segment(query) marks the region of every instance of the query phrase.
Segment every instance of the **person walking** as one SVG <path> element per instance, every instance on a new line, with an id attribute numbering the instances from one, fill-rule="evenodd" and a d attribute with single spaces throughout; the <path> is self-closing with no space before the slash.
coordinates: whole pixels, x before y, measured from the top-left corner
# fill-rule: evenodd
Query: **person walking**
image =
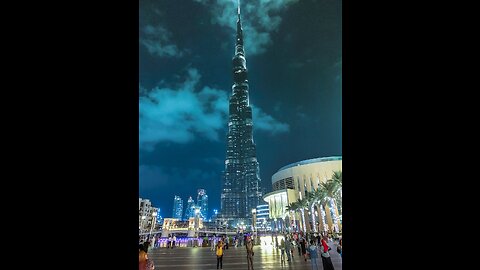
<path id="1" fill-rule="evenodd" d="M 167 246 L 167 248 L 171 248 L 172 242 L 172 237 L 173 236 L 169 235 Z"/>
<path id="2" fill-rule="evenodd" d="M 172 246 L 172 250 L 176 245 L 176 235 L 174 235 L 172 241 L 173 239 Z"/>
<path id="3" fill-rule="evenodd" d="M 328 236 L 324 236 L 322 240 L 321 239 L 321 244 L 322 244 L 320 248 L 322 260 L 323 269 L 326 270 L 334 270 L 334 267 L 329 253 L 330 247 L 329 247 L 327 242 L 328 240 Z"/>
<path id="4" fill-rule="evenodd" d="M 314 240 L 310 240 L 309 252 L 311 261 L 312 269 L 313 270 L 314 270 L 314 264 L 315 266 L 315 270 L 318 270 L 317 260 L 318 256 L 317 247 Z"/>
<path id="5" fill-rule="evenodd" d="M 304 237 L 302 237 L 300 241 L 300 245 L 302 254 L 304 256 L 304 260 L 307 261 L 306 246 L 307 245 L 306 241 Z"/>
<path id="6" fill-rule="evenodd" d="M 295 241 L 296 247 L 297 245 L 298 253 L 299 257 L 301 257 L 301 250 L 300 243 L 300 239 L 298 239 Z"/>
<path id="7" fill-rule="evenodd" d="M 222 240 L 220 240 L 217 245 L 216 248 L 217 264 L 217 268 L 218 270 L 220 265 L 220 269 L 223 269 L 223 258 L 224 246 Z"/>
<path id="8" fill-rule="evenodd" d="M 279 246 L 281 253 L 281 263 L 282 265 L 285 264 L 285 240 L 283 239 L 282 238 Z"/>
<path id="9" fill-rule="evenodd" d="M 247 251 L 247 258 L 248 270 L 253 270 L 253 258 L 254 254 L 253 249 L 253 244 L 250 237 L 247 237 L 246 249 Z"/>
<path id="10" fill-rule="evenodd" d="M 290 261 L 291 259 L 291 245 L 290 238 L 287 234 L 285 244 L 285 250 L 287 257 L 287 261 Z"/>

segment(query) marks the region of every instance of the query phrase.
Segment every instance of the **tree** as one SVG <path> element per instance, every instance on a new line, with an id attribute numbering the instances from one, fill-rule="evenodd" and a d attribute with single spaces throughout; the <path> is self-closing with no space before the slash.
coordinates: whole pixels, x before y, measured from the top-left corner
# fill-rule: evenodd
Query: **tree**
<path id="1" fill-rule="evenodd" d="M 324 206 L 327 202 L 326 196 L 326 192 L 322 185 L 321 185 L 315 190 L 314 195 L 315 201 L 317 206 L 319 209 L 319 217 L 320 215 L 319 221 L 321 221 L 323 227 L 326 223 L 326 222 L 323 215 L 322 214 L 322 210 L 326 211 Z"/>
<path id="2" fill-rule="evenodd" d="M 311 213 L 311 217 L 313 230 L 314 232 L 318 231 L 316 229 L 316 224 L 314 212 L 314 207 L 316 203 L 316 200 L 315 191 L 311 192 L 308 192 L 306 195 L 306 201 L 307 206 Z"/>
<path id="3" fill-rule="evenodd" d="M 308 203 L 306 199 L 306 198 L 304 199 L 300 199 L 297 201 L 298 207 L 301 212 L 303 227 L 303 231 L 306 232 L 306 228 L 304 212 L 305 208 L 306 208 L 308 207 Z"/>
<path id="4" fill-rule="evenodd" d="M 342 171 L 334 171 L 333 175 L 332 176 L 331 180 L 338 184 L 341 189 L 342 185 Z"/>
<path id="5" fill-rule="evenodd" d="M 297 202 L 294 202 L 290 203 L 290 204 L 286 206 L 286 210 L 290 212 L 293 212 L 293 216 L 294 224 L 296 224 L 296 213 L 298 209 L 299 209 L 298 204 Z"/>
<path id="6" fill-rule="evenodd" d="M 339 214 L 340 215 L 341 215 L 342 209 L 342 171 L 334 171 L 334 172 L 331 179 L 337 186 L 336 188 L 335 186 L 336 191 L 333 197 L 334 197 Z"/>
<path id="7" fill-rule="evenodd" d="M 340 185 L 338 185 L 338 183 L 331 179 L 328 180 L 320 184 L 321 186 L 324 190 L 326 197 L 326 201 L 328 204 L 330 209 L 332 209 L 334 222 L 337 223 L 338 221 L 337 211 L 335 211 L 336 207 L 336 197 L 338 197 L 338 192 L 341 190 Z"/>

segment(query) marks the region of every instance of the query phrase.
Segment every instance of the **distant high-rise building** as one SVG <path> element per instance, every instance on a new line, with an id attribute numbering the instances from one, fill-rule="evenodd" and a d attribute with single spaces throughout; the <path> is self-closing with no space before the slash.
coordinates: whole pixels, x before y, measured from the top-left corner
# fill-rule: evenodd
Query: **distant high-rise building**
<path id="1" fill-rule="evenodd" d="M 200 209 L 201 216 L 205 219 L 207 219 L 208 211 L 208 195 L 207 195 L 205 190 L 203 189 L 198 189 L 197 204 L 197 205 Z"/>
<path id="2" fill-rule="evenodd" d="M 173 210 L 172 217 L 178 219 L 182 220 L 183 210 L 183 201 L 180 197 L 175 195 L 174 200 Z"/>
<path id="3" fill-rule="evenodd" d="M 249 86 L 247 76 L 247 72 L 242 25 L 240 15 L 240 6 L 238 6 L 238 13 L 235 55 L 233 58 L 233 81 L 232 92 L 229 102 L 229 113 L 225 167 L 223 174 L 223 185 L 221 193 L 221 214 L 223 218 L 232 219 L 243 219 L 251 216 L 251 210 L 256 208 L 261 201 L 262 196 L 261 183 L 259 172 L 259 165 L 256 155 L 256 146 L 253 140 L 253 133 L 252 109 L 249 103 Z"/>
<path id="4" fill-rule="evenodd" d="M 189 220 L 189 218 L 195 217 L 195 202 L 192 198 L 191 196 L 190 196 L 187 202 L 187 207 L 186 207 L 184 219 L 187 220 Z"/>
<path id="5" fill-rule="evenodd" d="M 257 218 L 256 219 L 256 226 L 257 230 L 271 230 L 271 223 L 269 217 L 269 205 L 267 204 L 262 204 L 257 206 L 256 211 Z"/>
<path id="6" fill-rule="evenodd" d="M 153 229 L 157 224 L 160 211 L 160 209 L 158 208 L 153 207 L 151 202 L 149 201 L 151 200 L 139 198 L 139 230 L 142 231 Z"/>

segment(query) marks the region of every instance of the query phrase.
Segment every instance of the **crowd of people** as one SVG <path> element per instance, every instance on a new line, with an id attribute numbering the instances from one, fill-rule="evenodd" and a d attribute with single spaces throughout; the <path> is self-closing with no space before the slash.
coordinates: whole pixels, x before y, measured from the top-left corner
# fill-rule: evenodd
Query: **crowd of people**
<path id="1" fill-rule="evenodd" d="M 319 270 L 317 262 L 319 256 L 322 261 L 323 270 L 335 270 L 330 255 L 331 248 L 328 242 L 333 242 L 329 234 L 305 234 L 301 233 L 285 233 L 279 243 L 277 235 L 272 235 L 272 244 L 281 251 L 280 260 L 282 265 L 294 260 L 295 248 L 298 252 L 299 259 L 310 260 L 312 269 Z M 235 248 L 245 245 L 248 269 L 253 270 L 254 242 L 250 234 L 238 235 L 235 237 L 215 237 L 210 241 L 212 251 L 215 251 L 217 262 L 217 269 L 223 269 L 223 256 L 230 242 L 234 243 Z M 139 245 L 139 270 L 153 270 L 155 266 L 152 260 L 148 259 L 148 251 L 151 246 L 155 247 L 155 237 L 152 240 L 148 239 Z M 169 236 L 167 248 L 174 248 L 176 244 L 176 235 Z M 336 250 L 341 257 L 342 255 L 342 239 L 338 239 L 338 243 L 336 243 Z"/>
<path id="2" fill-rule="evenodd" d="M 319 269 L 317 262 L 319 256 L 321 257 L 323 269 L 326 270 L 335 270 L 330 255 L 331 248 L 328 243 L 333 241 L 332 234 L 311 234 L 305 235 L 301 232 L 299 233 L 285 233 L 279 244 L 278 241 L 278 236 L 272 236 L 272 243 L 281 251 L 280 260 L 282 265 L 286 264 L 286 262 L 292 261 L 295 253 L 295 248 L 298 252 L 298 256 L 305 261 L 310 260 L 311 262 L 312 269 Z M 338 243 L 336 245 L 336 250 L 342 257 L 342 239 L 338 239 Z"/>

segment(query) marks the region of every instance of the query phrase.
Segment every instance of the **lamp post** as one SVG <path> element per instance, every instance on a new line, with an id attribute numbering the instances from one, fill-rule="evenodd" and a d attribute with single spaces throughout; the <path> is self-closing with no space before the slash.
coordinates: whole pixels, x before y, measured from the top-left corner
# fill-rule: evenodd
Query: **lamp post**
<path id="1" fill-rule="evenodd" d="M 255 244 L 258 244 L 257 229 L 256 225 L 257 219 L 256 213 L 257 213 L 255 208 L 253 209 L 252 210 L 252 223 L 254 239 L 253 240 Z"/>
<path id="2" fill-rule="evenodd" d="M 152 230 L 154 229 L 156 221 L 157 213 L 158 212 L 152 212 L 152 219 L 150 231 L 149 236 L 152 234 Z"/>
<path id="3" fill-rule="evenodd" d="M 195 236 L 198 237 L 198 233 L 200 225 L 199 222 L 199 216 L 200 210 L 199 208 L 195 208 L 194 212 L 195 214 L 195 222 L 194 226 L 195 232 Z"/>
<path id="4" fill-rule="evenodd" d="M 218 211 L 215 209 L 214 208 L 215 220 L 215 237 L 217 237 L 217 226 L 218 228 L 217 217 Z"/>

